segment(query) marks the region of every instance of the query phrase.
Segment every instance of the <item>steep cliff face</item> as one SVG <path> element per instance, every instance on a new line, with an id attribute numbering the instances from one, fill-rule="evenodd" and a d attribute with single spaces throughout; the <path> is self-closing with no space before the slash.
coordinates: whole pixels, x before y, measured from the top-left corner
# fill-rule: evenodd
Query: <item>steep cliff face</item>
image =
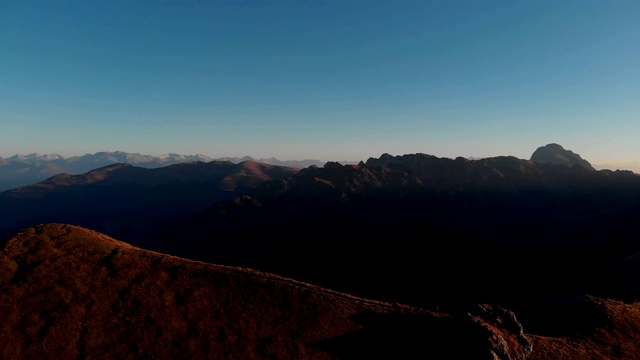
<path id="1" fill-rule="evenodd" d="M 560 144 L 551 143 L 537 149 L 532 155 L 530 160 L 536 163 L 543 164 L 553 164 L 562 165 L 570 167 L 578 165 L 590 170 L 596 170 L 590 163 L 579 155 L 569 150 L 564 149 Z"/>

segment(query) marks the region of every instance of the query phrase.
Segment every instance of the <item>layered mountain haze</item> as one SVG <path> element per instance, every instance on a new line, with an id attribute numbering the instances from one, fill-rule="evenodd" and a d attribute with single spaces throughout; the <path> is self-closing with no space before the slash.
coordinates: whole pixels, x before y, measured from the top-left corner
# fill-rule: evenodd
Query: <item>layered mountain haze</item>
<path id="1" fill-rule="evenodd" d="M 162 222 L 188 215 L 205 208 L 218 201 L 243 194 L 268 179 L 281 179 L 296 173 L 299 169 L 247 161 L 237 164 L 226 161 L 181 163 L 159 168 L 149 169 L 121 163 L 99 168 L 80 175 L 60 174 L 36 184 L 17 188 L 0 193 L 0 235 L 5 235 L 18 228 L 44 222 L 62 222 L 85 226 L 128 241 L 133 241 L 159 227 Z"/>
<path id="2" fill-rule="evenodd" d="M 238 163 L 246 161 L 253 161 L 266 164 L 290 167 L 303 168 L 311 166 L 322 166 L 323 162 L 314 159 L 294 160 L 280 160 L 273 157 L 267 158 L 262 158 L 256 159 L 249 156 L 245 156 L 240 158 L 236 157 L 226 157 L 218 158 L 215 160 L 226 161 L 230 161 L 234 163 Z M 351 163 L 348 161 L 341 161 L 341 163 Z"/>
<path id="3" fill-rule="evenodd" d="M 640 174 L 640 162 L 630 161 L 632 162 L 609 162 L 597 163 L 591 164 L 598 170 L 626 170 L 634 172 Z"/>
<path id="4" fill-rule="evenodd" d="M 257 159 L 247 156 L 240 158 L 235 157 L 213 158 L 201 154 L 193 155 L 184 155 L 171 153 L 159 156 L 145 155 L 137 153 L 128 153 L 120 151 L 113 152 L 100 152 L 65 158 L 57 154 L 48 154 L 42 155 L 35 153 L 27 155 L 15 155 L 4 159 L 0 157 L 0 191 L 37 183 L 55 175 L 62 174 L 76 175 L 85 173 L 98 168 L 116 164 L 127 164 L 150 169 L 181 163 L 190 162 L 228 161 L 236 164 L 247 161 L 251 161 L 280 166 L 301 168 L 313 165 L 322 166 L 321 162 L 317 160 L 296 160 L 282 161 L 274 158 L 262 159 Z"/>

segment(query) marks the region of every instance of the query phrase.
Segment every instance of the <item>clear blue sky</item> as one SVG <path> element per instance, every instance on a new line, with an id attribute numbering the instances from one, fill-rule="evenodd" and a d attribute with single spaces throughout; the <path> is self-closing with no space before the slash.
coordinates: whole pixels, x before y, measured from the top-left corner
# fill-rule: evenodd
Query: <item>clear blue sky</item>
<path id="1" fill-rule="evenodd" d="M 442 157 L 511 155 L 527 159 L 537 147 L 554 141 L 594 162 L 640 160 L 640 1 L 541 0 L 519 1 L 350 1 L 346 0 L 228 1 L 127 1 L 1 0 L 0 5 L 0 156 L 5 157 L 18 153 L 59 153 L 66 156 L 117 150 L 157 155 L 168 153 L 265 157 L 282 159 L 357 160 L 389 154 L 426 153 Z"/>

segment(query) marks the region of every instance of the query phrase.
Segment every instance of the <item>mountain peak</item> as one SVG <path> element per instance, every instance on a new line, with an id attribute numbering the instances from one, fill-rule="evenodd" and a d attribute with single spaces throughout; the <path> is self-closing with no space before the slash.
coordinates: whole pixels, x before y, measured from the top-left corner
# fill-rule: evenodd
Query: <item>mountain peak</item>
<path id="1" fill-rule="evenodd" d="M 593 166 L 579 155 L 570 150 L 566 150 L 560 145 L 556 143 L 551 143 L 541 147 L 538 147 L 532 155 L 530 160 L 539 164 L 553 164 L 562 165 L 570 167 L 576 165 L 578 165 L 590 170 L 596 170 Z"/>

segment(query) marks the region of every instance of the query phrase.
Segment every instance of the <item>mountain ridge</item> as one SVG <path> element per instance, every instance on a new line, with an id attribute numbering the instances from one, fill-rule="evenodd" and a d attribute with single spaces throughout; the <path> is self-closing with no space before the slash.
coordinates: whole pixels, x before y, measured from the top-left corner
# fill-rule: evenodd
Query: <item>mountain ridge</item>
<path id="1" fill-rule="evenodd" d="M 581 166 L 542 164 L 513 157 L 497 157 L 478 160 L 440 158 L 420 153 L 397 156 L 384 155 L 353 166 L 329 162 L 322 168 L 308 167 L 285 179 L 266 181 L 245 195 L 217 203 L 199 213 L 166 225 L 149 238 L 149 246 L 163 252 L 204 261 L 252 268 L 280 274 L 366 297 L 420 306 L 469 301 L 495 303 L 515 310 L 537 331 L 544 334 L 562 326 L 536 312 L 550 302 L 576 297 L 594 289 L 599 277 L 620 258 L 638 251 L 637 231 L 633 225 L 640 214 L 640 176 L 631 172 L 602 170 L 592 171 Z M 434 276 L 439 279 L 431 283 L 432 293 L 415 292 L 409 285 Z"/>
<path id="2" fill-rule="evenodd" d="M 514 315 L 508 310 L 489 305 L 470 308 L 467 316 L 450 315 L 404 305 L 366 299 L 271 274 L 248 269 L 198 262 L 140 249 L 90 230 L 64 224 L 43 224 L 23 229 L 0 243 L 0 315 L 5 320 L 0 326 L 0 340 L 4 345 L 0 352 L 4 358 L 42 358 L 43 354 L 55 358 L 179 358 L 304 359 L 407 358 L 417 353 L 440 358 L 525 359 L 531 352 L 531 344 Z M 455 346 L 459 342 L 465 343 L 464 347 Z"/>
<path id="3" fill-rule="evenodd" d="M 71 358 L 189 358 L 193 359 L 224 358 L 263 359 L 267 358 L 332 359 L 379 359 L 423 357 L 445 359 L 485 359 L 540 360 L 552 358 L 560 360 L 583 359 L 634 359 L 640 349 L 640 302 L 627 303 L 591 296 L 585 297 L 572 316 L 578 321 L 571 335 L 543 336 L 529 333 L 510 309 L 490 304 L 474 304 L 455 312 L 433 310 L 364 298 L 265 272 L 194 261 L 138 248 L 91 230 L 66 224 L 50 223 L 25 228 L 0 241 L 0 313 L 4 320 L 0 326 L 1 356 L 8 359 Z M 429 287 L 429 281 L 414 286 Z"/>
<path id="4" fill-rule="evenodd" d="M 564 149 L 561 145 L 555 143 L 551 143 L 542 147 L 538 147 L 531 156 L 530 160 L 537 163 L 544 164 L 558 164 L 568 166 L 572 166 L 576 165 L 581 166 L 589 170 L 596 170 L 587 160 L 583 159 L 580 155 L 573 152 L 573 151 Z"/>
<path id="5" fill-rule="evenodd" d="M 58 154 L 46 154 L 42 155 L 35 153 L 24 155 L 17 154 L 7 158 L 0 158 L 0 191 L 8 190 L 22 186 L 34 184 L 57 174 L 79 175 L 101 167 L 121 163 L 128 164 L 151 169 L 181 163 L 194 162 L 228 161 L 234 163 L 250 161 L 280 166 L 301 168 L 313 165 L 321 167 L 323 163 L 318 160 L 307 159 L 303 160 L 288 160 L 282 161 L 272 157 L 267 159 L 257 159 L 247 156 L 241 158 L 233 157 L 212 158 L 201 154 L 193 155 L 182 155 L 173 153 L 157 156 L 119 151 L 105 151 L 79 156 L 64 157 Z"/>
<path id="6" fill-rule="evenodd" d="M 149 230 L 156 222 L 190 214 L 221 200 L 242 194 L 268 179 L 287 177 L 300 169 L 259 163 L 248 160 L 238 164 L 227 161 L 193 162 L 180 163 L 151 169 L 121 163 L 109 165 L 78 175 L 60 174 L 38 183 L 0 192 L 0 235 L 15 229 L 41 222 L 67 222 L 88 227 L 129 240 Z"/>
<path id="7" fill-rule="evenodd" d="M 34 184 L 55 175 L 63 173 L 78 175 L 100 167 L 118 163 L 126 163 L 140 167 L 151 168 L 161 167 L 183 162 L 199 161 L 203 162 L 216 161 L 227 161 L 238 163 L 249 160 L 267 164 L 291 167 L 304 168 L 312 166 L 321 167 L 326 163 L 315 159 L 291 160 L 280 160 L 273 157 L 256 159 L 250 156 L 238 157 L 221 157 L 215 158 L 200 154 L 192 155 L 184 155 L 173 153 L 169 153 L 157 156 L 119 151 L 102 151 L 78 156 L 65 157 L 56 153 L 46 154 L 33 153 L 25 155 L 18 154 L 5 158 L 0 157 L 0 191 L 6 190 L 26 185 Z M 563 149 L 563 155 L 568 155 L 572 160 L 563 160 L 577 162 L 588 168 L 593 166 L 572 151 Z M 601 165 L 596 165 L 599 170 L 614 169 L 625 171 L 622 165 Z M 365 161 L 328 161 L 347 165 L 354 165 Z M 562 148 L 559 144 L 552 143 L 537 149 L 534 155 L 542 149 L 547 151 L 550 145 Z M 492 157 L 479 157 L 467 156 L 467 160 L 482 160 Z M 629 163 L 629 168 L 636 172 L 637 164 Z"/>

